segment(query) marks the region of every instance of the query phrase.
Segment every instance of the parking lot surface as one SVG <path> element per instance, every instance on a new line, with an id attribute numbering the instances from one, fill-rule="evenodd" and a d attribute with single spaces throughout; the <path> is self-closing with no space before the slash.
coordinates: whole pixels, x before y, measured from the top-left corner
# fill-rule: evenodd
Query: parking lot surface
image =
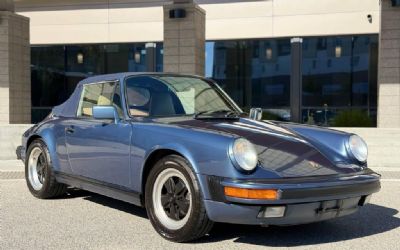
<path id="1" fill-rule="evenodd" d="M 355 214 L 330 221 L 306 225 L 285 227 L 266 227 L 223 224 L 217 224 L 208 236 L 192 243 L 180 244 L 169 242 L 160 237 L 153 229 L 144 209 L 116 200 L 81 190 L 71 189 L 68 194 L 61 198 L 49 200 L 40 200 L 33 197 L 29 192 L 20 172 L 9 172 L 8 176 L 3 173 L 0 179 L 0 249 L 243 249 L 267 247 L 279 248 L 328 249 L 400 249 L 400 184 L 400 180 L 395 178 L 383 179 L 381 191 L 372 197 L 371 203 Z"/>

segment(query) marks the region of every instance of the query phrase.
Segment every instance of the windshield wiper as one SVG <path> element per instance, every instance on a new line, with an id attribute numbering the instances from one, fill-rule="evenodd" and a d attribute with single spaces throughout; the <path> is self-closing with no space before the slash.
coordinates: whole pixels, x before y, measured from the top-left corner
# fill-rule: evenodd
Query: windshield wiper
<path id="1" fill-rule="evenodd" d="M 239 118 L 239 117 L 241 113 L 237 111 L 221 109 L 222 110 L 208 111 L 201 111 L 194 114 L 193 118 L 196 119 L 200 118 L 201 115 L 206 114 L 208 115 L 203 118 L 208 119 L 217 119 L 226 118 L 235 119 Z M 222 114 L 220 113 L 225 114 L 222 116 L 214 116 L 217 114 Z"/>
<path id="2" fill-rule="evenodd" d="M 196 119 L 201 115 L 207 113 L 211 112 L 209 111 L 202 111 L 194 113 L 193 118 Z"/>

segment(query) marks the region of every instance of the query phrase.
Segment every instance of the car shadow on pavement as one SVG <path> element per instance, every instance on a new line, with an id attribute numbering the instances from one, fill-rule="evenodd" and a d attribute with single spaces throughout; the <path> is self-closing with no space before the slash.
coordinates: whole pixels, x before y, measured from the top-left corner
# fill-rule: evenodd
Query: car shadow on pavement
<path id="1" fill-rule="evenodd" d="M 398 212 L 398 210 L 373 204 L 368 204 L 358 212 L 352 215 L 347 216 L 328 221 L 303 225 L 280 227 L 274 226 L 268 227 L 220 224 L 216 224 L 209 235 L 196 241 L 196 243 L 215 242 L 231 239 L 235 242 L 242 243 L 265 246 L 278 247 L 305 246 L 326 243 L 336 242 L 360 238 L 389 231 L 400 227 L 400 218 L 394 217 Z"/>
<path id="2" fill-rule="evenodd" d="M 399 213 L 396 209 L 373 204 L 368 204 L 355 214 L 327 221 L 303 225 L 280 227 L 276 226 L 264 227 L 253 225 L 254 226 L 217 223 L 208 235 L 190 244 L 197 244 L 223 241 L 226 240 L 233 240 L 234 242 L 265 246 L 278 247 L 304 246 L 342 241 L 360 238 L 393 230 L 400 227 L 400 219 L 394 216 Z M 145 209 L 128 203 L 86 191 L 77 189 L 69 189 L 66 195 L 59 199 L 82 198 L 89 201 L 137 216 L 147 219 L 147 214 Z"/>
<path id="3" fill-rule="evenodd" d="M 69 188 L 66 194 L 58 198 L 61 199 L 65 199 L 82 198 L 89 201 L 121 211 L 132 214 L 134 216 L 138 216 L 143 218 L 147 218 L 147 214 L 145 209 L 126 202 L 125 202 L 104 196 L 87 191 L 73 188 Z"/>

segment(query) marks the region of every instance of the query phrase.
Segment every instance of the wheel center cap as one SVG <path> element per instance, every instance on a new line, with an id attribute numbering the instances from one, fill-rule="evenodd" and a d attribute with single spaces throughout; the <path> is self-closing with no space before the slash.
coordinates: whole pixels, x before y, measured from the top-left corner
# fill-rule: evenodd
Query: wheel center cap
<path id="1" fill-rule="evenodd" d="M 169 202 L 171 203 L 175 203 L 176 199 L 174 195 L 172 193 L 169 198 Z"/>

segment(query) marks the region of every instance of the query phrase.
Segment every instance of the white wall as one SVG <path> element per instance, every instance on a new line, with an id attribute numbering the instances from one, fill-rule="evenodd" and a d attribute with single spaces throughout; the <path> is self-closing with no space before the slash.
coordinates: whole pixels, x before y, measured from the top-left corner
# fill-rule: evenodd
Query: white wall
<path id="1" fill-rule="evenodd" d="M 379 29 L 379 0 L 348 0 L 344 1 L 332 0 L 280 0 L 256 1 L 198 0 L 199 5 L 207 11 L 206 30 L 206 40 L 227 39 L 301 36 L 378 33 Z M 55 1 L 47 0 L 18 0 L 16 4 L 16 11 L 31 18 L 31 44 L 96 43 L 163 41 L 163 17 L 162 4 L 169 1 L 157 0 L 59 0 Z M 372 14 L 373 22 L 369 23 L 367 19 L 368 14 Z"/>
<path id="2" fill-rule="evenodd" d="M 31 44 L 57 44 L 80 43 L 100 43 L 123 42 L 136 42 L 159 41 L 163 41 L 163 12 L 160 1 L 154 0 L 141 1 L 137 0 L 126 1 L 114 0 L 58 1 L 46 1 L 21 1 L 16 6 L 16 10 L 21 14 L 31 18 Z"/>
<path id="3" fill-rule="evenodd" d="M 272 1 L 262 1 L 224 4 L 215 4 L 201 5 L 207 12 L 207 39 L 247 38 L 258 37 L 281 37 L 325 35 L 338 34 L 355 34 L 378 33 L 379 29 L 379 0 L 348 0 L 344 1 L 332 0 L 274 0 Z M 368 13 L 373 16 L 373 22 L 369 23 L 367 17 Z"/>

